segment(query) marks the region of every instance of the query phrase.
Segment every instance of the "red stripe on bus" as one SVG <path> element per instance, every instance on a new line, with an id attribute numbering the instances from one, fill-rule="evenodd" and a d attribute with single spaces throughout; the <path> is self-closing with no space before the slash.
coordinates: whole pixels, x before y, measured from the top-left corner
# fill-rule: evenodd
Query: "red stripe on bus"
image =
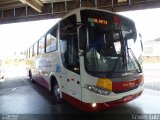
<path id="1" fill-rule="evenodd" d="M 142 79 L 138 79 L 129 81 L 119 82 L 113 82 L 112 85 L 112 90 L 115 91 L 121 91 L 133 88 L 137 86 L 141 83 Z"/>
<path id="2" fill-rule="evenodd" d="M 119 20 L 118 16 L 114 16 L 113 19 L 114 17 L 114 22 L 115 24 L 119 24 Z"/>
<path id="3" fill-rule="evenodd" d="M 92 103 L 85 103 L 77 99 L 72 97 L 73 96 L 67 95 L 68 94 L 62 92 L 63 99 L 70 103 L 72 105 L 83 111 L 91 112 L 103 110 L 118 106 L 120 105 L 128 102 L 131 101 L 141 95 L 142 91 L 141 91 L 137 93 L 132 95 L 125 96 L 124 98 L 117 100 L 109 102 L 103 103 L 97 103 L 97 106 L 93 108 L 92 105 Z"/>

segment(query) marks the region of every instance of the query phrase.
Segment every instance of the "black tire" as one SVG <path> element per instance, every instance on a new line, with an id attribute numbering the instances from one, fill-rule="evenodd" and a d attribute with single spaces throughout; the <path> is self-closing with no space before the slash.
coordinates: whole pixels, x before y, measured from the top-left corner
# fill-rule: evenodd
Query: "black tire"
<path id="1" fill-rule="evenodd" d="M 60 104 L 62 102 L 62 98 L 60 96 L 60 91 L 58 83 L 54 81 L 54 83 L 52 83 L 52 87 L 51 91 L 53 96 L 53 103 L 56 104 Z"/>
<path id="2" fill-rule="evenodd" d="M 33 80 L 31 71 L 29 69 L 29 79 L 33 84 L 34 82 L 34 80 Z"/>

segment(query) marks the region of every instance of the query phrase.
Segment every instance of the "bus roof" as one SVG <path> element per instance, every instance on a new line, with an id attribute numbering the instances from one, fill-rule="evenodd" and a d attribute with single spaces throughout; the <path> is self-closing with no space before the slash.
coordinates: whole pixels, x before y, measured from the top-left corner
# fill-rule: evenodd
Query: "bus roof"
<path id="1" fill-rule="evenodd" d="M 80 7 L 82 8 L 78 8 L 72 11 L 71 11 L 68 13 L 63 17 L 62 18 L 59 22 L 69 16 L 73 14 L 81 13 L 79 12 L 82 10 L 94 10 L 106 12 L 111 13 L 117 15 L 117 13 L 110 11 L 96 8 L 90 7 Z"/>
<path id="2" fill-rule="evenodd" d="M 115 12 L 114 12 L 107 10 L 100 9 L 91 7 L 80 7 L 82 8 L 78 8 L 76 9 L 71 11 L 64 16 L 63 16 L 61 20 L 60 20 L 55 24 L 44 34 L 37 40 L 39 40 L 43 37 L 51 30 L 57 25 L 64 19 L 68 17 L 69 16 L 73 15 L 74 14 L 80 14 L 80 11 L 83 10 L 93 10 L 105 12 L 110 13 L 114 15 L 116 15 L 124 17 L 124 18 L 129 20 L 133 22 L 134 22 L 134 21 L 122 15 L 118 14 Z"/>
<path id="3" fill-rule="evenodd" d="M 105 12 L 110 13 L 114 15 L 122 16 L 122 17 L 131 21 L 134 22 L 133 20 L 129 19 L 129 18 L 122 15 L 118 14 L 115 12 L 114 12 L 107 10 L 100 9 L 91 7 L 80 7 L 82 8 L 78 8 L 72 11 L 71 11 L 64 16 L 63 15 L 62 19 L 55 24 L 56 25 L 64 19 L 71 15 L 76 14 L 80 14 L 80 11 L 83 10 L 93 10 Z"/>

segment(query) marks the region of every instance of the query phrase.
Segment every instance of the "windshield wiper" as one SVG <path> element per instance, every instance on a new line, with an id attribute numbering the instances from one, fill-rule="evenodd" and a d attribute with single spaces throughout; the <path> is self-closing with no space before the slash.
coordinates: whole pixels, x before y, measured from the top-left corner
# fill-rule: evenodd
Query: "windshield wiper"
<path id="1" fill-rule="evenodd" d="M 131 48 L 128 48 L 128 51 L 129 49 L 131 53 L 133 57 L 133 58 L 137 64 L 139 69 L 138 68 L 138 72 L 142 72 L 141 66 L 140 65 L 138 61 Z M 130 57 L 129 52 L 128 55 Z M 130 58 L 130 59 L 131 59 L 132 58 Z"/>
<path id="2" fill-rule="evenodd" d="M 111 71 L 109 72 L 108 73 L 108 77 L 112 77 L 113 73 L 114 73 L 119 62 L 121 57 L 119 56 L 122 54 L 119 54 L 118 57 L 118 59 L 116 60 L 114 65 Z"/>

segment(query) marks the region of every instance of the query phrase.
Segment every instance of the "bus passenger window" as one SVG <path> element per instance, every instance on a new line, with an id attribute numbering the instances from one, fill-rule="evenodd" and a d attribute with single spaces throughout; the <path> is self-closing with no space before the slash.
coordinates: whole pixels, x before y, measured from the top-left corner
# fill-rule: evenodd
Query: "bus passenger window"
<path id="1" fill-rule="evenodd" d="M 32 47 L 32 57 L 34 57 L 34 44 Z"/>
<path id="2" fill-rule="evenodd" d="M 61 20 L 60 27 L 60 41 L 61 51 L 61 55 L 64 67 L 65 67 L 70 70 L 74 72 L 79 74 L 80 69 L 79 64 L 78 47 L 77 29 L 76 20 L 76 15 L 73 15 L 69 17 L 68 18 L 63 20 L 62 22 Z"/>
<path id="3" fill-rule="evenodd" d="M 46 52 L 48 52 L 55 51 L 57 48 L 57 28 L 55 28 L 55 29 L 51 31 L 51 32 L 47 34 L 46 39 Z"/>
<path id="4" fill-rule="evenodd" d="M 28 52 L 29 50 L 27 48 L 26 54 L 26 58 L 29 58 L 29 53 Z"/>
<path id="5" fill-rule="evenodd" d="M 34 49 L 33 52 L 34 56 L 37 55 L 37 41 L 34 45 Z"/>
<path id="6" fill-rule="evenodd" d="M 32 47 L 30 47 L 29 50 L 29 58 L 33 57 L 32 56 Z"/>
<path id="7" fill-rule="evenodd" d="M 42 54 L 46 51 L 44 51 L 45 45 L 45 38 L 43 36 L 39 41 L 39 48 L 38 52 L 40 52 L 37 54 Z"/>
<path id="8" fill-rule="evenodd" d="M 28 50 L 28 58 L 30 58 L 30 47 Z"/>

